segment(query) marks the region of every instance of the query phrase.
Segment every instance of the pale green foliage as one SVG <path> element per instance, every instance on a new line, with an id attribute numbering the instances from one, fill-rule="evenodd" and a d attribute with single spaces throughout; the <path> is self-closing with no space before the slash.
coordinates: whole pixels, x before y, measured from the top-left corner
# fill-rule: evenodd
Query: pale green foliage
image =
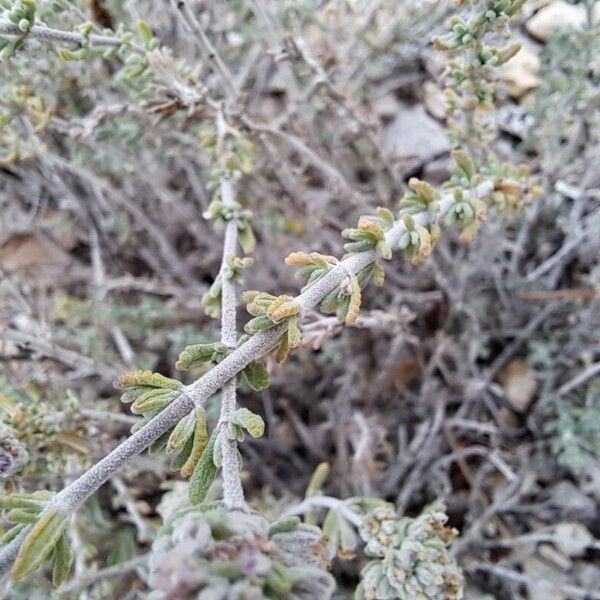
<path id="1" fill-rule="evenodd" d="M 28 32 L 35 23 L 37 6 L 35 0 L 2 0 L 0 3 L 0 19 L 5 19 L 16 25 L 22 34 L 22 36 L 12 38 L 0 36 L 0 63 L 12 57 L 15 53 L 23 44 L 26 36 Z"/>
<path id="2" fill-rule="evenodd" d="M 1 478 L 16 474 L 61 473 L 69 457 L 74 457 L 83 465 L 88 465 L 87 424 L 81 414 L 78 400 L 74 393 L 69 390 L 58 398 L 47 398 L 34 386 L 24 387 L 19 389 L 9 385 L 5 379 L 0 378 L 0 463 L 5 470 L 0 466 Z M 57 419 L 55 403 L 61 400 L 62 414 Z"/>
<path id="3" fill-rule="evenodd" d="M 559 463 L 577 473 L 581 473 L 591 460 L 600 461 L 600 395 L 592 393 L 588 402 L 584 402 L 576 398 L 567 398 L 556 402 L 556 416 L 547 422 L 547 431 L 553 435 L 552 449 Z"/>
<path id="4" fill-rule="evenodd" d="M 14 525 L 0 540 L 0 543 L 8 543 L 23 531 L 26 527 L 33 525 L 22 545 L 11 572 L 12 579 L 18 582 L 35 572 L 47 560 L 51 560 L 53 567 L 53 585 L 61 585 L 68 576 L 72 561 L 72 556 L 69 544 L 64 535 L 68 522 L 68 518 L 60 514 L 57 508 L 50 504 L 53 494 L 44 490 L 30 494 L 15 494 L 0 498 L 0 509 L 7 510 L 6 519 Z"/>
<path id="5" fill-rule="evenodd" d="M 300 524 L 294 519 L 270 525 L 267 520 L 256 514 L 246 514 L 239 512 L 227 512 L 218 502 L 175 513 L 166 524 L 154 544 L 150 564 L 150 584 L 152 591 L 149 597 L 155 600 L 170 598 L 175 594 L 180 599 L 201 597 L 231 599 L 285 598 L 291 600 L 326 600 L 331 597 L 334 587 L 333 578 L 325 570 L 327 562 L 322 534 L 317 527 Z"/>
<path id="6" fill-rule="evenodd" d="M 415 518 L 401 518 L 378 501 L 350 499 L 328 510 L 323 523 L 328 545 L 317 527 L 291 518 L 272 524 L 257 514 L 227 511 L 220 505 L 202 506 L 174 515 L 154 544 L 150 561 L 151 598 L 192 597 L 234 599 L 287 598 L 291 600 L 328 599 L 333 594 L 334 580 L 326 571 L 329 553 L 347 557 L 356 550 L 358 538 L 350 517 L 369 508 L 360 531 L 366 555 L 375 559 L 365 567 L 357 598 L 462 599 L 462 575 L 446 549 L 457 532 L 445 526 L 447 517 L 438 506 Z M 435 40 L 435 46 L 456 56 L 451 65 L 448 97 L 454 121 L 450 124 L 454 142 L 469 148 L 453 152 L 456 166 L 442 193 L 425 182 L 413 178 L 401 203 L 397 221 L 391 210 L 383 207 L 342 232 L 348 254 L 371 253 L 375 260 L 357 273 L 351 273 L 320 302 L 321 310 L 350 325 L 357 321 L 363 290 L 371 278 L 378 287 L 385 279 L 379 259 L 389 260 L 398 248 L 416 266 L 428 257 L 441 232 L 437 223 L 443 194 L 452 200 L 446 222 L 460 227 L 462 242 L 474 237 L 490 203 L 500 209 L 517 208 L 532 194 L 527 171 L 499 165 L 480 146 L 490 139 L 491 125 L 479 117 L 494 101 L 493 69 L 518 52 L 518 44 L 497 48 L 487 45 L 486 35 L 503 27 L 521 6 L 522 0 L 487 0 L 483 2 L 459 2 L 469 6 L 469 17 L 453 19 L 451 33 Z M 74 25 L 80 42 L 58 48 L 58 56 L 65 64 L 85 60 L 91 72 L 107 59 L 118 71 L 111 85 L 150 114 L 166 120 L 194 151 L 206 150 L 209 187 L 216 190 L 205 214 L 219 232 L 233 225 L 243 254 L 253 253 L 256 244 L 251 211 L 238 202 L 225 202 L 222 184 L 237 182 L 254 169 L 256 148 L 249 136 L 234 128 L 243 122 L 242 103 L 224 117 L 226 102 L 214 101 L 196 76 L 156 40 L 150 25 L 142 20 L 132 31 L 122 24 L 104 46 L 93 41 L 98 32 L 92 23 L 73 23 L 73 13 L 67 10 L 69 25 Z M 206 410 L 197 406 L 150 445 L 150 452 L 162 450 L 173 456 L 172 467 L 190 479 L 189 494 L 192 504 L 204 503 L 220 468 L 225 469 L 224 445 L 264 435 L 265 421 L 247 408 L 234 409 L 208 433 Z M 53 562 L 53 580 L 59 585 L 70 572 L 71 556 L 65 537 L 67 518 L 55 507 L 33 497 L 15 498 L 8 519 L 15 524 L 4 543 L 28 525 L 34 525 L 21 549 L 13 570 L 14 579 L 26 577 L 49 559 Z M 301 342 L 300 320 L 304 309 L 294 297 L 254 291 L 244 293 L 251 319 L 244 328 L 249 336 L 282 326 L 274 357 L 281 364 Z M 114 384 L 133 413 L 143 417 L 132 431 L 138 431 L 186 392 L 182 382 L 142 368 L 119 377 Z M 39 135 L 51 119 L 51 111 L 42 99 L 19 88 L 24 76 L 17 74 L 1 119 L 8 133 L 1 134 L 8 166 L 43 153 L 42 143 L 22 150 L 13 121 L 25 117 Z M 140 149 L 147 124 L 136 116 L 119 114 L 115 117 L 98 114 L 89 128 L 95 141 L 115 140 L 128 152 Z M 0 1 L 0 7 L 24 35 L 0 39 L 0 58 L 16 57 L 35 20 L 35 4 L 32 0 Z M 238 283 L 253 259 L 225 255 L 223 265 L 201 302 L 208 316 L 221 316 L 224 284 L 230 279 Z M 177 369 L 211 369 L 236 350 L 219 341 L 186 346 L 175 365 Z M 306 289 L 328 275 L 339 263 L 336 257 L 302 251 L 288 255 L 287 264 L 300 267 L 299 276 L 306 278 Z M 71 159 L 117 177 L 129 175 L 117 158 L 107 157 L 83 140 L 70 140 Z M 319 3 L 284 3 L 280 8 L 285 26 L 293 30 L 297 18 L 312 20 Z M 270 383 L 266 365 L 256 358 L 239 375 L 253 391 L 264 390 Z M 10 473 L 21 460 L 11 429 L 1 440 L 13 455 Z M 85 320 L 96 310 L 95 323 L 109 323 L 105 308 L 88 305 Z M 307 497 L 317 492 L 324 477 L 322 468 L 314 477 Z M 389 244 L 391 229 L 402 226 L 398 244 Z M 489 183 L 486 198 L 477 197 L 477 187 Z M 89 117 L 93 107 L 78 107 L 77 115 Z"/>
<path id="7" fill-rule="evenodd" d="M 583 28 L 559 29 L 548 42 L 541 69 L 542 83 L 535 94 L 535 100 L 525 142 L 527 148 L 540 148 L 543 153 L 543 165 L 551 173 L 567 164 L 585 165 L 586 156 L 575 142 L 579 133 L 578 122 L 584 123 L 590 141 L 597 142 L 599 134 L 598 112 L 600 88 L 600 64 L 597 58 L 600 52 L 600 23 L 596 17 L 595 22 L 587 22 Z"/>
<path id="8" fill-rule="evenodd" d="M 356 595 L 356 599 L 373 600 L 397 599 L 404 600 L 426 599 L 437 600 L 458 600 L 463 598 L 463 582 L 462 573 L 448 552 L 448 547 L 458 532 L 446 525 L 445 507 L 441 504 L 429 507 L 416 518 L 399 518 L 391 508 L 376 508 L 365 516 L 360 531 L 361 538 L 366 542 L 365 554 L 376 559 L 366 565 L 362 573 L 362 580 Z"/>

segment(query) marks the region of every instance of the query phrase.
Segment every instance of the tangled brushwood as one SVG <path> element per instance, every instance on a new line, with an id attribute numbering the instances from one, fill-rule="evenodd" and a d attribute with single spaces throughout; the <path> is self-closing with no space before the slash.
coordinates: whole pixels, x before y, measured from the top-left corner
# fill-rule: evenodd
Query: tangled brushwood
<path id="1" fill-rule="evenodd" d="M 496 286 L 504 310 L 514 303 L 492 263 L 497 255 L 510 253 L 515 278 L 533 225 L 552 174 L 542 141 L 526 154 L 497 127 L 508 97 L 502 74 L 526 51 L 516 31 L 531 12 L 525 0 L 295 2 L 286 0 L 180 1 L 0 0 L 0 174 L 3 196 L 18 198 L 6 213 L 21 228 L 16 241 L 0 239 L 0 267 L 7 278 L 0 292 L 21 311 L 0 336 L 9 349 L 7 376 L 0 379 L 0 510 L 0 582 L 6 597 L 128 598 L 229 600 L 272 599 L 457 600 L 490 591 L 506 599 L 524 585 L 533 599 L 535 578 L 497 557 L 529 537 L 561 546 L 556 529 L 529 534 L 525 519 L 504 509 L 540 491 L 508 450 L 527 425 L 555 455 L 554 466 L 581 475 L 598 458 L 596 364 L 593 359 L 594 312 L 582 314 L 583 329 L 550 349 L 529 339 L 548 315 L 540 311 L 523 335 L 495 317 L 489 290 Z M 536 101 L 537 115 L 527 123 L 543 138 L 554 108 L 596 106 L 598 74 L 578 71 L 574 33 L 562 33 L 547 49 L 571 59 L 548 58 L 547 96 Z M 446 138 L 432 140 L 440 124 L 422 113 L 421 142 L 395 157 L 407 121 L 382 141 L 369 107 L 395 118 L 382 100 L 406 110 L 402 73 L 417 73 L 420 86 L 425 55 L 436 73 L 424 105 L 446 124 Z M 549 364 L 561 345 L 572 349 L 571 361 L 549 385 L 544 409 L 525 423 L 534 384 L 528 363 L 514 356 L 530 340 L 529 365 Z M 494 280 L 471 302 L 453 283 L 469 266 L 466 245 L 478 242 L 482 228 L 492 233 L 481 257 Z M 431 277 L 448 298 L 433 311 L 427 302 L 439 292 L 425 282 L 414 312 L 397 304 L 410 283 Z M 563 561 L 600 547 L 582 524 Z M 495 344 L 477 316 L 482 309 L 496 329 L 508 328 L 516 341 Z M 20 262 L 43 265 L 36 290 L 19 278 Z M 565 242 L 565 257 L 583 248 L 589 236 L 577 221 L 574 242 Z M 593 1 L 585 3 L 586 40 L 597 42 Z M 596 126 L 585 111 L 572 151 Z M 531 271 L 563 276 L 545 247 L 547 262 Z M 37 363 L 27 386 L 14 383 L 23 365 Z M 37 322 L 28 298 L 54 309 Z M 523 226 L 513 241 L 498 241 L 498 233 Z M 575 583 L 562 590 L 582 599 L 586 589 Z M 441 178 L 427 162 L 444 156 Z M 304 287 L 294 296 L 289 266 Z M 498 399 L 513 404 L 513 426 Z M 491 574 L 501 583 L 481 583 L 481 573 Z M 567 90 L 569 78 L 588 82 Z M 353 331 L 369 332 L 352 345 Z M 287 397 L 301 399 L 303 408 L 293 407 Z M 29 233 L 39 220 L 44 235 Z M 441 145 L 424 159 L 427 144 Z"/>

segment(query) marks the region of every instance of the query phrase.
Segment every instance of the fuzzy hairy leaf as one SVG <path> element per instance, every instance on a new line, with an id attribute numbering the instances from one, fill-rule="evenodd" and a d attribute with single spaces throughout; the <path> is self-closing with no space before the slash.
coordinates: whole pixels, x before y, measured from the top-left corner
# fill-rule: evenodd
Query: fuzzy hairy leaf
<path id="1" fill-rule="evenodd" d="M 183 384 L 179 381 L 166 377 L 158 373 L 154 373 L 148 370 L 139 370 L 125 373 L 116 378 L 113 384 L 116 389 L 124 389 L 143 386 L 148 386 L 154 388 L 177 390 L 181 388 Z"/>
<path id="2" fill-rule="evenodd" d="M 209 489 L 217 474 L 218 470 L 213 458 L 213 453 L 217 434 L 216 429 L 211 435 L 202 454 L 195 467 L 190 480 L 189 489 L 189 497 L 191 504 L 195 505 L 204 501 Z"/>
<path id="3" fill-rule="evenodd" d="M 73 559 L 73 555 L 69 544 L 64 534 L 59 539 L 53 553 L 53 562 L 52 581 L 54 586 L 59 587 L 68 579 Z"/>
<path id="4" fill-rule="evenodd" d="M 258 361 L 252 361 L 243 369 L 242 373 L 246 382 L 253 391 L 261 391 L 269 387 L 270 381 L 269 374 L 265 365 L 262 361 L 256 360 Z"/>
<path id="5" fill-rule="evenodd" d="M 167 454 L 172 454 L 183 448 L 187 442 L 193 435 L 196 422 L 196 415 L 195 411 L 191 411 L 190 413 L 182 418 L 173 429 L 168 438 L 166 449 Z"/>
<path id="6" fill-rule="evenodd" d="M 131 405 L 130 409 L 133 414 L 139 415 L 144 414 L 150 411 L 161 410 L 171 402 L 177 395 L 177 394 L 169 390 L 157 389 L 152 389 L 141 396 Z"/>
<path id="7" fill-rule="evenodd" d="M 205 410 L 197 409 L 197 415 L 194 434 L 192 447 L 188 457 L 181 468 L 181 473 L 182 477 L 187 478 L 191 476 L 207 445 L 208 439 L 208 435 L 206 423 L 206 415 Z"/>
<path id="8" fill-rule="evenodd" d="M 260 438 L 264 433 L 265 424 L 263 420 L 260 416 L 253 413 L 247 408 L 243 407 L 243 408 L 238 409 L 230 416 L 230 425 L 238 426 L 247 431 L 254 438 Z"/>
<path id="9" fill-rule="evenodd" d="M 37 522 L 26 537 L 21 546 L 11 571 L 11 577 L 13 581 L 20 581 L 35 572 L 47 559 L 56 546 L 68 523 L 68 519 L 59 512 L 58 508 L 54 507 L 48 510 Z"/>
<path id="10" fill-rule="evenodd" d="M 190 369 L 201 364 L 212 362 L 217 362 L 225 356 L 228 348 L 220 342 L 208 344 L 196 344 L 188 346 L 181 352 L 174 367 L 179 370 L 185 370 Z"/>

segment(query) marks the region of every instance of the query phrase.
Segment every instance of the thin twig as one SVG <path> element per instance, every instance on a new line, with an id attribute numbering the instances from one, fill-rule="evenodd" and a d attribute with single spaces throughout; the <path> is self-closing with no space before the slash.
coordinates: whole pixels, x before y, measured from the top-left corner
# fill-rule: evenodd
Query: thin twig
<path id="1" fill-rule="evenodd" d="M 129 573 L 146 564 L 150 554 L 145 554 L 113 566 L 83 575 L 73 580 L 59 590 L 59 596 L 73 598 L 72 594 L 97 583 L 109 579 L 113 579 Z"/>
<path id="2" fill-rule="evenodd" d="M 482 571 L 496 576 L 505 579 L 516 582 L 523 585 L 527 585 L 546 588 L 549 592 L 555 592 L 559 591 L 569 595 L 569 597 L 585 600 L 600 600 L 600 592 L 585 589 L 581 587 L 570 585 L 550 582 L 538 577 L 531 577 L 520 573 L 514 570 L 498 565 L 486 563 L 475 563 L 467 568 L 472 571 Z"/>
<path id="3" fill-rule="evenodd" d="M 291 507 L 284 512 L 283 516 L 290 516 L 305 513 L 316 507 L 333 509 L 338 511 L 347 521 L 358 527 L 361 525 L 362 520 L 359 514 L 353 511 L 344 501 L 334 497 L 324 496 L 309 496 L 300 503 Z"/>
<path id="4" fill-rule="evenodd" d="M 196 34 L 195 42 L 197 42 L 203 57 L 207 64 L 214 64 L 219 74 L 225 88 L 228 94 L 235 98 L 237 93 L 232 74 L 219 53 L 210 40 L 196 16 L 189 6 L 187 2 L 183 0 L 176 1 L 171 2 L 180 12 L 182 19 L 192 33 Z"/>
<path id="5" fill-rule="evenodd" d="M 575 389 L 593 377 L 600 373 L 600 361 L 591 365 L 586 369 L 560 387 L 557 392 L 557 396 L 562 396 Z"/>

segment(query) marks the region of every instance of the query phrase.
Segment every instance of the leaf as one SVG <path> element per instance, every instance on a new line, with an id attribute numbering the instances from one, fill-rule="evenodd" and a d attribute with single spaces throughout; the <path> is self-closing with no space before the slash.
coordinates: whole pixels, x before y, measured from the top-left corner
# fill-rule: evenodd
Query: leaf
<path id="1" fill-rule="evenodd" d="M 358 280 L 356 276 L 351 276 L 350 291 L 348 311 L 345 317 L 345 324 L 352 324 L 356 322 L 359 312 L 361 304 L 361 289 Z"/>
<path id="2" fill-rule="evenodd" d="M 11 571 L 11 577 L 13 581 L 20 581 L 35 572 L 49 556 L 58 542 L 68 523 L 68 518 L 62 515 L 57 507 L 53 507 L 44 513 L 26 537 L 21 546 Z"/>
<path id="3" fill-rule="evenodd" d="M 289 345 L 287 331 L 286 334 L 282 335 L 279 340 L 275 356 L 275 359 L 278 364 L 282 364 L 286 361 L 289 354 L 289 349 L 290 351 Z"/>
<path id="4" fill-rule="evenodd" d="M 39 517 L 39 511 L 32 512 L 28 510 L 20 509 L 15 509 L 8 512 L 7 517 L 8 521 L 12 523 L 19 524 L 32 524 L 36 523 Z"/>
<path id="5" fill-rule="evenodd" d="M 215 428 L 194 470 L 190 480 L 189 489 L 189 497 L 191 504 L 195 505 L 204 501 L 209 489 L 217 474 L 218 470 L 213 458 L 213 454 L 217 432 Z"/>
<path id="6" fill-rule="evenodd" d="M 322 489 L 325 481 L 329 474 L 330 468 L 329 463 L 325 462 L 321 462 L 316 468 L 310 480 L 306 490 L 306 496 L 310 496 L 319 493 Z"/>
<path id="7" fill-rule="evenodd" d="M 288 568 L 281 563 L 274 562 L 272 568 L 267 572 L 265 583 L 268 589 L 271 593 L 266 597 L 284 598 L 289 597 L 293 587 L 293 582 Z"/>
<path id="8" fill-rule="evenodd" d="M 342 296 L 338 304 L 336 313 L 337 319 L 341 322 L 345 322 L 349 311 L 350 305 L 350 296 Z"/>
<path id="9" fill-rule="evenodd" d="M 201 303 L 207 315 L 212 318 L 219 318 L 221 311 L 221 306 L 222 284 L 221 277 L 219 274 L 207 292 L 202 296 Z"/>
<path id="10" fill-rule="evenodd" d="M 385 230 L 389 230 L 394 224 L 395 219 L 393 213 L 388 209 L 384 207 L 379 207 L 375 210 L 377 215 L 383 222 L 383 226 Z"/>
<path id="11" fill-rule="evenodd" d="M 341 517 L 336 509 L 330 509 L 327 514 L 323 522 L 322 530 L 324 535 L 327 539 L 327 547 L 328 545 L 330 556 L 336 553 L 339 546 L 340 536 L 340 527 Z"/>
<path id="12" fill-rule="evenodd" d="M 14 494 L 0 497 L 0 509 L 17 509 L 34 510 L 41 511 L 45 503 L 44 500 L 32 498 L 30 495 L 22 494 Z"/>
<path id="13" fill-rule="evenodd" d="M 377 263 L 373 263 L 373 280 L 376 287 L 380 287 L 383 285 L 385 278 L 385 272 L 383 268 Z"/>
<path id="14" fill-rule="evenodd" d="M 266 316 L 260 316 L 250 320 L 244 327 L 244 331 L 249 334 L 254 334 L 266 329 L 272 328 L 276 325 L 273 321 Z"/>
<path id="15" fill-rule="evenodd" d="M 196 423 L 192 448 L 190 453 L 187 459 L 181 468 L 181 477 L 188 478 L 192 474 L 207 445 L 208 437 L 206 422 L 206 414 L 204 410 L 200 408 L 196 409 L 197 415 Z"/>
<path id="16" fill-rule="evenodd" d="M 230 424 L 239 426 L 247 431 L 254 438 L 260 438 L 264 433 L 265 425 L 263 419 L 248 409 L 244 407 L 236 410 L 230 417 Z"/>
<path id="17" fill-rule="evenodd" d="M 22 523 L 16 525 L 11 528 L 0 537 L 0 545 L 8 544 L 20 534 L 28 525 Z"/>
<path id="18" fill-rule="evenodd" d="M 299 346 L 301 342 L 301 334 L 298 323 L 298 316 L 294 316 L 288 319 L 288 326 L 287 335 L 289 348 L 293 349 Z"/>
<path id="19" fill-rule="evenodd" d="M 415 191 L 415 192 L 427 205 L 436 200 L 439 199 L 439 193 L 428 183 L 417 178 L 413 177 L 409 179 L 408 184 L 411 189 Z"/>
<path id="20" fill-rule="evenodd" d="M 211 344 L 198 344 L 187 346 L 179 355 L 178 360 L 174 367 L 179 370 L 187 370 L 204 363 L 213 362 L 217 362 L 224 357 L 227 351 L 227 347 L 219 341 Z"/>
<path id="21" fill-rule="evenodd" d="M 243 369 L 242 373 L 249 387 L 254 391 L 261 391 L 269 387 L 270 381 L 268 370 L 262 361 L 252 361 Z"/>
<path id="22" fill-rule="evenodd" d="M 196 418 L 195 410 L 190 412 L 190 413 L 182 418 L 173 429 L 168 439 L 166 449 L 167 454 L 171 454 L 183 448 L 187 442 L 192 436 L 195 430 Z"/>
<path id="23" fill-rule="evenodd" d="M 168 378 L 158 373 L 154 373 L 148 370 L 136 370 L 138 371 L 128 372 L 121 375 L 113 382 L 113 386 L 117 389 L 125 389 L 133 387 L 146 386 L 157 388 L 176 390 L 180 389 L 183 385 L 180 381 Z"/>
<path id="24" fill-rule="evenodd" d="M 291 266 L 298 266 L 302 267 L 311 264 L 311 258 L 309 254 L 305 252 L 301 251 L 297 251 L 289 254 L 285 259 L 286 265 Z"/>
<path id="25" fill-rule="evenodd" d="M 295 516 L 286 517 L 279 519 L 270 525 L 269 530 L 269 537 L 279 533 L 285 533 L 290 532 L 296 530 L 301 521 L 300 517 L 293 515 Z"/>
<path id="26" fill-rule="evenodd" d="M 73 555 L 69 544 L 64 534 L 59 539 L 53 554 L 53 564 L 52 581 L 54 586 L 58 587 L 62 585 L 68 578 L 73 560 Z"/>
<path id="27" fill-rule="evenodd" d="M 171 468 L 173 471 L 177 471 L 181 470 L 184 465 L 189 458 L 191 454 L 192 450 L 194 446 L 194 436 L 191 436 L 187 441 L 184 447 L 174 459 L 171 464 Z"/>
<path id="28" fill-rule="evenodd" d="M 160 389 L 152 389 L 151 391 L 147 392 L 140 397 L 131 405 L 130 409 L 133 414 L 140 415 L 154 410 L 161 409 L 161 410 L 173 400 L 177 396 L 172 391 Z"/>
<path id="29" fill-rule="evenodd" d="M 238 227 L 238 239 L 240 246 L 245 254 L 250 254 L 255 250 L 256 246 L 256 239 L 252 230 L 249 225 L 246 224 L 241 227 L 242 228 Z"/>
<path id="30" fill-rule="evenodd" d="M 279 295 L 269 306 L 266 313 L 268 318 L 275 322 L 278 322 L 282 320 L 296 315 L 300 312 L 301 308 L 298 302 L 293 298 L 287 295 Z"/>
<path id="31" fill-rule="evenodd" d="M 59 47 L 58 51 L 60 58 L 64 61 L 76 61 L 81 60 L 82 56 L 81 52 L 75 52 L 65 47 Z"/>
<path id="32" fill-rule="evenodd" d="M 137 24 L 139 34 L 145 46 L 149 45 L 153 38 L 153 34 L 151 29 L 148 23 L 143 20 L 139 20 Z"/>
<path id="33" fill-rule="evenodd" d="M 147 386 L 141 386 L 139 387 L 126 389 L 121 396 L 121 402 L 125 403 L 129 403 L 133 402 L 147 392 L 152 390 L 156 388 L 154 388 Z"/>
<path id="34" fill-rule="evenodd" d="M 337 309 L 340 300 L 339 295 L 339 285 L 323 299 L 320 305 L 320 309 L 323 313 L 328 314 L 335 313 Z"/>

